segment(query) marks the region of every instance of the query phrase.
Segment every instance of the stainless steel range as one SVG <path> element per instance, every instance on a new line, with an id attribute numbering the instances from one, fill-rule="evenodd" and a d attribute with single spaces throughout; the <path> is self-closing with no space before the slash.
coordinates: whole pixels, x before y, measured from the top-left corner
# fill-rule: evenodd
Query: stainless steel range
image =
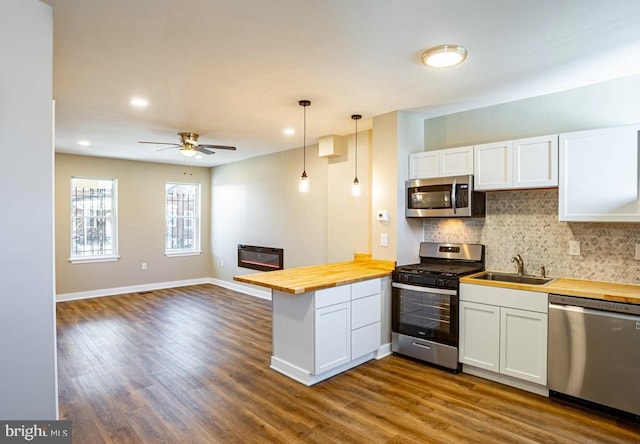
<path id="1" fill-rule="evenodd" d="M 460 277 L 484 270 L 484 246 L 480 244 L 461 244 L 421 242 L 420 247 L 420 263 L 396 267 L 392 274 L 392 352 L 408 356 L 450 369 L 456 372 L 460 369 L 458 358 L 458 339 L 459 335 L 458 316 L 458 290 Z"/>

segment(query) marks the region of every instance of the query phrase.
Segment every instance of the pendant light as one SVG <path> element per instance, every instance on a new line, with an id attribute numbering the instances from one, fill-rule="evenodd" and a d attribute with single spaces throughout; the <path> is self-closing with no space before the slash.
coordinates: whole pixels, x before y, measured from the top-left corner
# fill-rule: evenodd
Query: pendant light
<path id="1" fill-rule="evenodd" d="M 351 191 L 353 196 L 359 196 L 361 193 L 361 189 L 360 184 L 357 173 L 358 159 L 358 147 L 357 143 L 358 135 L 358 128 L 357 124 L 358 120 L 362 118 L 362 116 L 358 114 L 355 114 L 350 117 L 355 121 L 355 177 L 353 182 Z"/>
<path id="2" fill-rule="evenodd" d="M 300 100 L 299 105 L 303 107 L 304 111 L 303 118 L 303 171 L 299 183 L 299 192 L 306 193 L 310 192 L 309 179 L 306 172 L 306 107 L 310 106 L 311 102 L 308 100 Z"/>

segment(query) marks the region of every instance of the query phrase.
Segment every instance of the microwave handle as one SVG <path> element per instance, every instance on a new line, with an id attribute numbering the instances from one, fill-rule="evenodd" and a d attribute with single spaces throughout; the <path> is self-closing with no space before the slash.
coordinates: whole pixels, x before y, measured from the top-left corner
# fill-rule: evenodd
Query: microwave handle
<path id="1" fill-rule="evenodd" d="M 451 193 L 451 199 L 453 211 L 454 214 L 457 214 L 457 208 L 456 210 L 457 204 L 457 197 L 456 195 L 457 181 L 455 178 L 453 181 Z"/>

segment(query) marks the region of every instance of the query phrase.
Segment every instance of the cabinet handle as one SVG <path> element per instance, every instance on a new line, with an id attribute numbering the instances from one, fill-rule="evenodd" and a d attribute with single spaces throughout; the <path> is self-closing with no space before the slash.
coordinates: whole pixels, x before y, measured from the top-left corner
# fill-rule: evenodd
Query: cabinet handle
<path id="1" fill-rule="evenodd" d="M 415 342 L 413 342 L 413 345 L 419 347 L 423 348 L 428 349 L 430 350 L 431 348 L 430 346 L 422 344 Z"/>

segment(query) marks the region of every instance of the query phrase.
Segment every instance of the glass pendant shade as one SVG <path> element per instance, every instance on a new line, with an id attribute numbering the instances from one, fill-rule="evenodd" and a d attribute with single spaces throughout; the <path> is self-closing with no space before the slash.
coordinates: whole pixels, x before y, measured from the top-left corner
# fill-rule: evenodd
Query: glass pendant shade
<path id="1" fill-rule="evenodd" d="M 303 193 L 307 193 L 311 190 L 310 189 L 309 179 L 306 173 L 306 171 L 303 171 L 299 181 L 299 192 Z"/>
<path id="2" fill-rule="evenodd" d="M 357 177 L 356 177 L 352 183 L 351 192 L 354 197 L 360 196 L 361 192 L 361 188 L 360 183 Z"/>

